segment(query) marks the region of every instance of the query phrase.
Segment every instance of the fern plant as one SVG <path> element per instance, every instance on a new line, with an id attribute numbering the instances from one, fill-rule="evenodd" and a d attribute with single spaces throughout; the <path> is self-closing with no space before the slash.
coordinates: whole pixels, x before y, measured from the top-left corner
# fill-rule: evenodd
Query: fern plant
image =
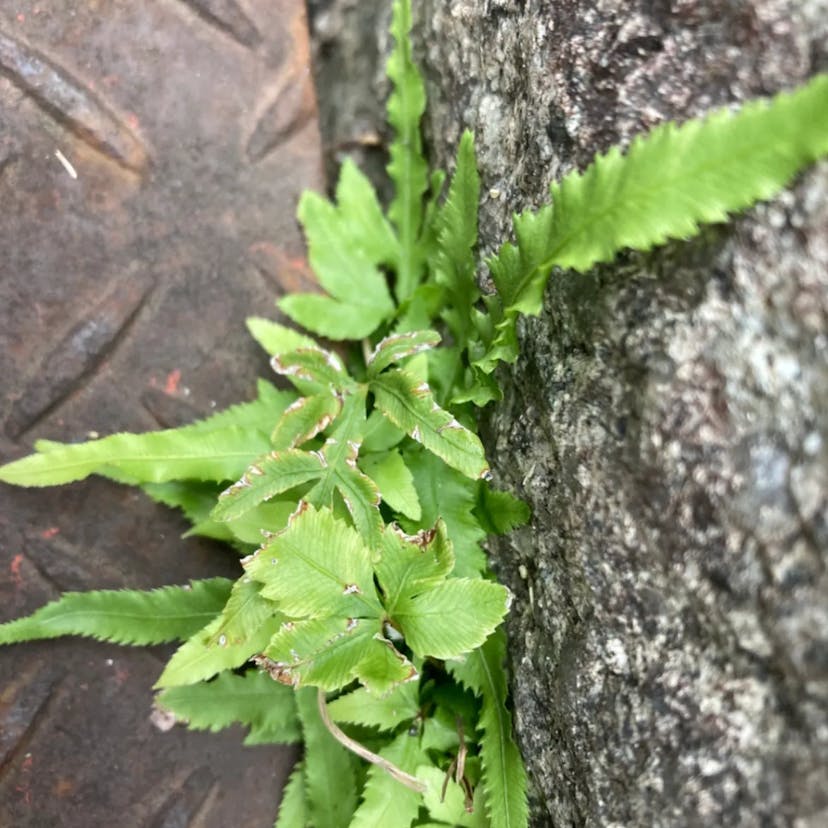
<path id="1" fill-rule="evenodd" d="M 0 467 L 0 480 L 25 487 L 61 484 L 96 474 L 140 488 L 157 501 L 183 510 L 196 534 L 227 541 L 243 555 L 237 581 L 218 578 L 153 590 L 70 593 L 25 618 L 0 625 L 0 644 L 75 634 L 126 644 L 181 643 L 157 681 L 157 704 L 193 728 L 216 730 L 237 721 L 249 727 L 248 744 L 304 742 L 304 752 L 284 791 L 276 828 L 402 828 L 446 825 L 515 828 L 527 825 L 526 776 L 512 733 L 505 672 L 506 642 L 501 625 L 511 597 L 490 575 L 482 545 L 487 533 L 504 533 L 528 520 L 528 508 L 508 493 L 493 489 L 483 447 L 475 432 L 476 408 L 500 397 L 492 369 L 517 357 L 516 317 L 540 312 L 545 281 L 556 266 L 584 271 L 627 247 L 646 250 L 671 238 L 691 237 L 702 222 L 718 221 L 783 187 L 796 171 L 828 152 L 828 76 L 820 76 L 800 90 L 678 126 L 667 124 L 636 140 L 625 155 L 614 149 L 552 187 L 550 206 L 514 217 L 514 236 L 488 262 L 498 294 L 480 295 L 476 252 L 479 185 L 472 135 L 465 132 L 446 193 L 443 173 L 428 174 L 418 126 L 425 107 L 424 85 L 410 54 L 410 0 L 394 0 L 388 119 L 395 135 L 388 172 L 396 194 L 384 213 L 367 178 L 349 161 L 342 167 L 334 202 L 308 192 L 298 206 L 313 268 L 324 293 L 284 297 L 279 308 L 309 333 L 354 345 L 330 350 L 311 337 L 261 317 L 248 320 L 248 327 L 293 391 L 260 381 L 257 398 L 184 428 L 141 434 L 118 434 L 78 445 L 37 441 L 35 454 Z"/>

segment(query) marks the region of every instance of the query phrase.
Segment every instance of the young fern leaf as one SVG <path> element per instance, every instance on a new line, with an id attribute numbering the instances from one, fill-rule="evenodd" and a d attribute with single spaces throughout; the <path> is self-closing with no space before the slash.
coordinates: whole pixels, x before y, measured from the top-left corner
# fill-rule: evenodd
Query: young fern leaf
<path id="1" fill-rule="evenodd" d="M 503 318 L 489 353 L 476 362 L 483 371 L 492 371 L 499 358 L 512 362 L 518 353 L 514 339 L 514 320 L 518 312 L 535 315 L 540 312 L 545 284 L 554 265 L 584 272 L 597 263 L 610 261 L 624 248 L 648 250 L 671 239 L 693 237 L 703 223 L 726 221 L 730 214 L 775 194 L 798 171 L 828 152 L 828 75 L 819 75 L 799 90 L 782 93 L 771 100 L 747 102 L 738 112 L 718 109 L 703 120 L 690 120 L 680 126 L 668 122 L 635 139 L 625 155 L 617 146 L 598 158 L 582 173 L 572 173 L 551 187 L 552 205 L 514 217 L 517 246 L 506 242 L 489 264 L 502 304 Z"/>
<path id="2" fill-rule="evenodd" d="M 390 148 L 390 160 L 387 170 L 394 187 L 394 195 L 387 211 L 398 233 L 400 248 L 395 289 L 398 303 L 402 303 L 410 297 L 420 281 L 424 257 L 420 242 L 420 234 L 423 222 L 423 198 L 428 186 L 428 167 L 423 154 L 420 130 L 420 120 L 425 110 L 426 99 L 423 81 L 412 58 L 409 34 L 412 26 L 410 0 L 394 0 L 391 34 L 396 42 L 387 66 L 387 73 L 394 87 L 387 103 L 387 119 L 395 133 Z"/>
<path id="3" fill-rule="evenodd" d="M 772 196 L 801 169 L 828 151 L 828 73 L 793 92 L 783 92 L 771 100 L 751 101 L 735 113 L 718 109 L 703 120 L 691 120 L 679 126 L 670 123 L 659 126 L 647 136 L 637 138 L 624 156 L 617 148 L 598 158 L 583 175 L 569 175 L 551 189 L 553 206 L 552 244 L 546 263 L 584 272 L 598 262 L 611 260 L 623 247 L 646 250 L 674 238 L 687 238 L 697 234 L 702 223 L 727 221 L 730 214 Z"/>
<path id="4" fill-rule="evenodd" d="M 399 257 L 397 242 L 380 209 L 373 187 L 352 162 L 348 161 L 342 167 L 337 188 L 338 206 L 315 193 L 305 192 L 299 203 L 298 216 L 307 236 L 310 262 L 316 276 L 329 295 L 292 294 L 278 301 L 279 308 L 291 318 L 307 329 L 334 340 L 360 339 L 369 335 L 394 312 L 394 305 L 385 278 L 377 266 L 384 264 L 393 264 Z"/>
<path id="5" fill-rule="evenodd" d="M 249 670 L 242 675 L 229 672 L 222 672 L 212 681 L 162 690 L 156 697 L 156 705 L 175 714 L 176 718 L 193 729 L 217 731 L 237 723 L 268 732 L 272 738 L 280 734 L 282 743 L 293 743 L 302 739 L 293 692 L 288 688 L 273 682 L 267 674 L 254 670 Z"/>
<path id="6" fill-rule="evenodd" d="M 511 715 L 505 705 L 508 692 L 504 667 L 506 643 L 504 630 L 500 629 L 486 641 L 484 645 L 470 654 L 462 661 L 447 664 L 448 669 L 459 681 L 482 699 L 482 707 L 479 722 L 481 733 L 480 747 L 483 769 L 482 783 L 486 796 L 486 808 L 493 826 L 500 828 L 526 828 L 528 816 L 528 808 L 526 795 L 527 779 L 519 751 L 513 740 Z"/>
<path id="7" fill-rule="evenodd" d="M 147 645 L 187 639 L 220 613 L 230 593 L 232 582 L 223 578 L 191 582 L 190 587 L 170 586 L 147 591 L 127 590 L 112 590 L 65 594 L 27 617 L 0 624 L 0 645 L 70 635 L 91 637 L 98 640 L 131 645 Z"/>

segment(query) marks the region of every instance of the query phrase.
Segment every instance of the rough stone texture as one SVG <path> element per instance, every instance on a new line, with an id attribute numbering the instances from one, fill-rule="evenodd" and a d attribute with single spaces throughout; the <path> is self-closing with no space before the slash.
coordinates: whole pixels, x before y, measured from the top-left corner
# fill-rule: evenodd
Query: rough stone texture
<path id="1" fill-rule="evenodd" d="M 533 524 L 493 547 L 493 565 L 518 596 L 509 623 L 518 736 L 533 780 L 534 826 L 819 826 L 828 824 L 828 417 L 828 164 L 802 176 L 788 192 L 733 223 L 647 257 L 629 254 L 583 278 L 559 273 L 550 283 L 544 317 L 521 324 L 522 357 L 514 369 L 501 373 L 506 398 L 486 422 L 489 453 L 500 480 L 531 501 Z M 416 3 L 416 44 L 427 75 L 430 100 L 426 128 L 436 162 L 448 166 L 462 128 L 471 126 L 477 134 L 484 193 L 481 246 L 490 250 L 507 233 L 509 214 L 542 201 L 549 182 L 595 154 L 667 118 L 679 119 L 795 84 L 828 66 L 828 2 L 824 0 L 556 0 L 472 0 L 450 3 Z"/>
<path id="2" fill-rule="evenodd" d="M 312 38 L 315 81 L 320 99 L 320 129 L 323 141 L 329 183 L 334 183 L 339 163 L 345 155 L 351 156 L 371 177 L 384 195 L 388 196 L 384 167 L 386 160 L 383 148 L 386 129 L 384 122 L 384 105 L 387 88 L 384 72 L 385 56 L 390 45 L 389 29 L 391 5 L 385 0 L 308 0 L 309 18 Z"/>

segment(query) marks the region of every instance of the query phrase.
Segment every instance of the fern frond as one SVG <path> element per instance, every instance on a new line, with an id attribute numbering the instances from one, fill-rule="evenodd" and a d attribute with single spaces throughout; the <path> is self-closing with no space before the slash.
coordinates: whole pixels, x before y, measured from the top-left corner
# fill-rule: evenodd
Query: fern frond
<path id="1" fill-rule="evenodd" d="M 493 824 L 503 828 L 526 828 L 528 816 L 528 807 L 526 799 L 526 771 L 517 746 L 512 738 L 512 717 L 505 705 L 508 692 L 503 665 L 506 659 L 506 635 L 501 627 L 482 647 L 471 653 L 461 662 L 451 662 L 446 665 L 453 676 L 483 700 L 478 725 L 481 731 L 480 754 L 483 761 L 483 784 L 486 794 L 486 808 Z"/>
<path id="2" fill-rule="evenodd" d="M 773 99 L 748 102 L 736 113 L 720 109 L 703 120 L 691 120 L 682 125 L 667 123 L 634 140 L 625 156 L 616 148 L 597 158 L 584 174 L 567 176 L 551 190 L 554 213 L 551 236 L 554 240 L 545 264 L 585 271 L 598 262 L 609 261 L 624 247 L 646 251 L 671 239 L 694 236 L 702 223 L 727 221 L 730 214 L 776 193 L 800 169 L 828 151 L 828 75 L 822 75 L 794 92 L 784 92 Z"/>
<path id="3" fill-rule="evenodd" d="M 329 295 L 295 294 L 284 297 L 277 303 L 280 309 L 305 328 L 331 339 L 359 339 L 367 336 L 395 311 L 386 279 L 377 267 L 395 263 L 399 256 L 396 238 L 383 216 L 371 183 L 349 160 L 342 167 L 338 184 L 336 205 L 316 193 L 306 192 L 300 200 L 298 216 L 307 236 L 311 266 L 320 283 Z"/>
<path id="4" fill-rule="evenodd" d="M 275 356 L 302 348 L 315 348 L 319 347 L 318 343 L 313 339 L 285 326 L 271 320 L 261 317 L 249 317 L 246 321 L 246 325 L 251 335 L 270 357 Z"/>
<path id="5" fill-rule="evenodd" d="M 377 406 L 392 423 L 454 468 L 471 478 L 482 478 L 490 474 L 482 444 L 476 434 L 465 428 L 448 412 L 438 406 L 428 385 L 420 382 L 407 371 L 392 369 L 376 377 L 371 384 Z"/>
<path id="6" fill-rule="evenodd" d="M 306 782 L 303 762 L 299 761 L 295 766 L 283 790 L 277 819 L 274 828 L 306 828 L 309 818 L 306 794 Z"/>
<path id="7" fill-rule="evenodd" d="M 402 785 L 379 766 L 373 764 L 369 769 L 362 800 L 347 828 L 408 828 L 417 816 L 422 802 L 422 794 Z M 395 738 L 393 742 L 379 751 L 379 755 L 404 771 L 413 774 L 428 758 L 420 746 L 419 739 L 406 731 Z"/>
<path id="8" fill-rule="evenodd" d="M 254 655 L 262 651 L 281 625 L 283 618 L 277 614 L 268 619 L 245 640 L 232 642 L 228 640 L 217 639 L 218 632 L 225 619 L 219 616 L 184 642 L 172 656 L 155 685 L 156 688 L 166 688 L 192 684 L 209 679 L 223 671 L 232 670 L 244 664 Z"/>
<path id="9" fill-rule="evenodd" d="M 232 426 L 204 433 L 179 429 L 137 434 L 122 433 L 79 444 L 50 444 L 46 452 L 34 454 L 0 467 L 0 480 L 17 485 L 30 487 L 56 485 L 84 479 L 91 474 L 112 469 L 124 473 L 130 482 L 163 482 L 182 479 L 222 481 L 237 478 L 254 458 L 269 449 L 268 434 Z"/>
<path id="10" fill-rule="evenodd" d="M 698 233 L 701 224 L 728 220 L 728 215 L 774 195 L 798 171 L 828 152 L 828 75 L 819 75 L 801 89 L 745 104 L 739 111 L 717 110 L 704 119 L 691 120 L 680 126 L 669 122 L 634 140 L 625 155 L 616 147 L 598 158 L 582 173 L 572 173 L 551 188 L 552 205 L 514 217 L 517 245 L 506 243 L 488 263 L 501 298 L 503 316 L 490 353 L 477 362 L 484 371 L 491 371 L 499 358 L 513 362 L 517 352 L 512 338 L 516 313 L 539 314 L 546 281 L 554 265 L 583 272 L 598 263 L 612 260 L 624 247 L 646 251 L 671 239 L 692 237 Z"/>
<path id="11" fill-rule="evenodd" d="M 428 170 L 422 147 L 420 120 L 425 110 L 426 99 L 424 83 L 417 67 L 413 62 L 409 35 L 412 25 L 410 0 L 394 0 L 391 32 L 396 44 L 387 64 L 387 73 L 394 86 L 387 104 L 387 119 L 395 133 L 389 149 L 390 161 L 387 170 L 394 187 L 395 194 L 389 206 L 388 214 L 398 233 L 400 247 L 395 291 L 399 304 L 409 298 L 416 288 L 421 276 L 423 255 L 418 241 L 423 221 L 423 198 L 428 186 Z"/>
<path id="12" fill-rule="evenodd" d="M 147 591 L 129 590 L 112 590 L 65 594 L 59 599 L 46 605 L 29 616 L 0 625 L 0 645 L 39 639 L 48 639 L 68 635 L 78 635 L 121 644 L 146 645 L 187 639 L 220 613 L 230 594 L 232 581 L 221 577 L 193 582 L 188 586 L 169 586 Z"/>
<path id="13" fill-rule="evenodd" d="M 446 199 L 438 214 L 437 254 L 435 266 L 435 280 L 447 290 L 448 298 L 445 302 L 442 315 L 457 341 L 463 343 L 468 337 L 472 316 L 472 309 L 481 295 L 475 278 L 476 260 L 473 252 L 477 243 L 478 221 L 477 221 L 480 181 L 477 169 L 473 135 L 467 129 L 463 134 L 458 149 L 456 169 L 451 181 Z"/>
<path id="14" fill-rule="evenodd" d="M 224 671 L 211 681 L 161 690 L 156 699 L 156 705 L 175 714 L 177 719 L 188 724 L 191 729 L 217 731 L 236 723 L 264 730 L 272 734 L 280 733 L 283 743 L 298 742 L 301 736 L 293 690 L 273 681 L 268 674 L 254 670 L 249 670 L 242 675 Z"/>
<path id="15" fill-rule="evenodd" d="M 281 414 L 295 398 L 294 394 L 276 389 L 271 383 L 259 380 L 257 400 L 233 406 L 206 419 L 178 428 L 140 434 L 121 433 L 84 443 L 70 444 L 41 440 L 35 444 L 37 453 L 0 467 L 0 480 L 20 486 L 47 486 L 82 480 L 94 472 L 131 485 L 179 480 L 223 481 L 236 479 L 256 456 L 269 448 L 268 435 Z"/>
<path id="16" fill-rule="evenodd" d="M 524 828 L 528 825 L 527 777 L 520 753 L 512 737 L 512 720 L 506 705 L 508 691 L 504 669 L 506 640 L 502 627 L 487 640 L 483 646 L 466 656 L 464 661 L 447 663 L 448 669 L 459 681 L 483 700 L 478 726 L 481 731 L 480 750 L 483 767 L 483 785 L 486 796 L 486 806 L 492 825 L 502 828 Z"/>

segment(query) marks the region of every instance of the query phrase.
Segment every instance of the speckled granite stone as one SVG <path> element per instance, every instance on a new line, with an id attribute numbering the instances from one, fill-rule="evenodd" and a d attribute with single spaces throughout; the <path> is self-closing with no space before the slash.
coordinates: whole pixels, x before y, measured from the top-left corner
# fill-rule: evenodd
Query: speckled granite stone
<path id="1" fill-rule="evenodd" d="M 517 365 L 500 373 L 506 397 L 486 418 L 485 435 L 499 484 L 521 493 L 534 507 L 533 524 L 492 546 L 492 564 L 517 595 L 509 624 L 517 732 L 533 781 L 534 826 L 790 826 L 814 828 L 828 824 L 828 184 L 828 164 L 803 174 L 783 195 L 732 223 L 648 256 L 628 254 L 586 276 L 556 274 L 550 282 L 542 318 L 521 321 L 522 355 Z M 828 67 L 828 0 L 511 0 L 415 3 L 417 52 L 426 72 L 430 101 L 425 130 L 436 162 L 448 166 L 463 127 L 477 133 L 484 196 L 481 245 L 490 251 L 507 234 L 510 212 L 543 202 L 549 181 L 652 125 L 792 86 Z"/>

